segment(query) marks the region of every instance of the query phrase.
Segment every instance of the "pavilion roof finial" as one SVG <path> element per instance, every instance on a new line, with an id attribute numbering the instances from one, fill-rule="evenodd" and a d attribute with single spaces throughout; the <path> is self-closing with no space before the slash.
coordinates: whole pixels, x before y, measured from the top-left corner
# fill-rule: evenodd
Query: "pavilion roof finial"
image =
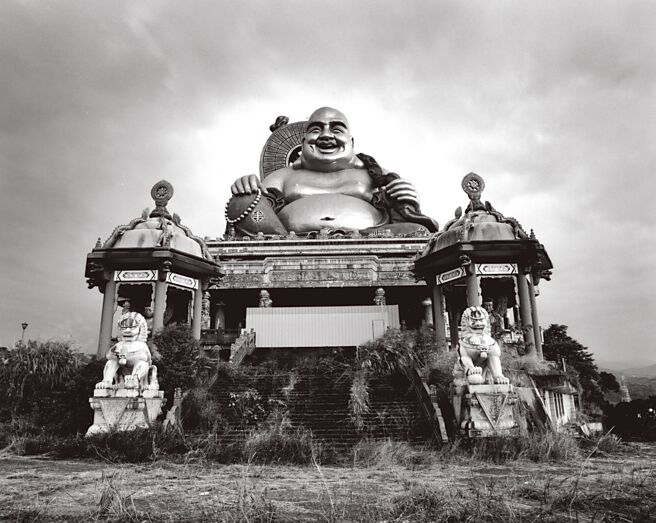
<path id="1" fill-rule="evenodd" d="M 467 212 L 478 210 L 484 210 L 485 206 L 481 201 L 481 196 L 485 187 L 485 183 L 482 177 L 473 172 L 470 172 L 462 179 L 461 186 L 464 192 L 468 195 L 470 202 L 466 211 Z"/>
<path id="2" fill-rule="evenodd" d="M 161 217 L 171 219 L 172 217 L 166 206 L 168 202 L 172 197 L 174 193 L 173 187 L 167 180 L 160 180 L 151 188 L 151 196 L 154 200 L 156 205 L 155 209 L 150 214 L 150 218 Z"/>

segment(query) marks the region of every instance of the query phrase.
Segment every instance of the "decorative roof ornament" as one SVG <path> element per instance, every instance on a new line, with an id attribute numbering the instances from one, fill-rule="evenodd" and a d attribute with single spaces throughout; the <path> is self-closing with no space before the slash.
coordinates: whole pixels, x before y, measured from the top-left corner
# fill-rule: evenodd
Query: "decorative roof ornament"
<path id="1" fill-rule="evenodd" d="M 167 204 L 174 194 L 173 186 L 167 180 L 160 180 L 151 188 L 151 196 L 155 202 L 156 206 L 154 210 L 150 214 L 149 218 L 163 217 L 169 219 L 173 219 L 166 207 Z"/>
<path id="2" fill-rule="evenodd" d="M 282 127 L 288 124 L 289 120 L 288 116 L 281 115 L 276 118 L 276 120 L 269 128 L 272 133 L 274 132 L 281 127 Z"/>
<path id="3" fill-rule="evenodd" d="M 134 219 L 127 224 L 116 227 L 110 236 L 102 245 L 102 249 L 123 248 L 142 248 L 165 247 L 183 251 L 210 260 L 214 260 L 204 241 L 193 234 L 189 228 L 181 223 L 181 217 L 177 214 L 171 214 L 166 207 L 174 192 L 173 187 L 167 180 L 160 180 L 151 188 L 151 196 L 155 201 L 156 207 L 149 215 L 149 209 L 144 209 L 140 217 Z"/>
<path id="4" fill-rule="evenodd" d="M 485 210 L 485 206 L 481 201 L 481 196 L 485 187 L 485 183 L 482 177 L 473 172 L 469 172 L 463 179 L 461 183 L 462 190 L 469 196 L 470 203 L 464 212 L 470 212 L 478 210 Z"/>

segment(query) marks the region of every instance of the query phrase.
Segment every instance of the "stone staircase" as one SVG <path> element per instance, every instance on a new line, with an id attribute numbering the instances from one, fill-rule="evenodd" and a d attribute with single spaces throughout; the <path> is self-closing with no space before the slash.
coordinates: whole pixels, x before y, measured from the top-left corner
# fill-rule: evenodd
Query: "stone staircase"
<path id="1" fill-rule="evenodd" d="M 282 410 L 286 412 L 292 427 L 310 430 L 315 438 L 334 449 L 346 449 L 365 439 L 389 439 L 423 444 L 430 443 L 434 438 L 434 428 L 408 379 L 404 375 L 373 376 L 368 379 L 369 410 L 360 417 L 362 422 L 358 425 L 350 407 L 352 376 L 351 372 L 329 372 L 319 375 L 318 370 L 301 372 L 281 369 L 274 373 L 257 374 L 240 378 L 239 382 L 230 383 L 219 380 L 212 388 L 212 398 L 227 411 L 232 400 L 231 392 L 252 389 L 259 391 L 263 406 L 272 401 L 279 403 Z M 252 419 L 232 426 L 229 431 L 221 436 L 221 440 L 226 443 L 235 442 L 246 437 L 263 420 L 261 416 L 257 421 Z M 292 386 L 290 380 L 290 375 L 296 376 Z"/>
<path id="2" fill-rule="evenodd" d="M 369 379 L 369 411 L 362 415 L 362 423 L 359 429 L 349 406 L 351 385 L 351 380 L 346 376 L 340 377 L 316 375 L 302 376 L 292 390 L 273 394 L 273 398 L 285 403 L 289 410 L 289 416 L 293 427 L 302 427 L 311 431 L 316 438 L 336 447 L 349 447 L 364 438 L 377 439 L 389 438 L 420 443 L 430 442 L 432 432 L 430 423 L 424 416 L 414 392 L 405 378 L 401 376 L 377 377 Z"/>

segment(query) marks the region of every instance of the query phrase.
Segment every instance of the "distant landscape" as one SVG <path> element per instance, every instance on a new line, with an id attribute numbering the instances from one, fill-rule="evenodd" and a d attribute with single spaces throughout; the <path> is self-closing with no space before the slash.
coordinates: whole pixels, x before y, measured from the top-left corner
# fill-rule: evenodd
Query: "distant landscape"
<path id="1" fill-rule="evenodd" d="M 656 396 L 656 363 L 649 363 L 642 366 L 633 365 L 630 367 L 626 367 L 626 362 L 599 361 L 598 365 L 601 370 L 614 374 L 618 380 L 623 376 L 629 391 L 631 399 L 645 399 L 651 396 Z"/>

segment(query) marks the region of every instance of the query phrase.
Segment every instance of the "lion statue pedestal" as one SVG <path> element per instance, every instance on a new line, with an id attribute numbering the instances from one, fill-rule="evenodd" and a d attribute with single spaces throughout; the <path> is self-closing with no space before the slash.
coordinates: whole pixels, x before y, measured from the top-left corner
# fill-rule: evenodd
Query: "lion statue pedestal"
<path id="1" fill-rule="evenodd" d="M 469 438 L 508 435 L 514 433 L 518 426 L 513 413 L 513 407 L 517 402 L 517 396 L 511 384 L 503 385 L 474 385 L 454 386 L 452 400 L 461 435 Z"/>
<path id="2" fill-rule="evenodd" d="M 96 384 L 93 397 L 89 399 L 90 405 L 94 412 L 94 420 L 86 435 L 118 431 L 126 431 L 142 428 L 150 428 L 160 414 L 165 403 L 164 394 L 159 388 L 156 368 L 152 363 L 150 349 L 146 343 L 145 320 L 139 313 L 130 312 L 123 315 L 118 322 L 123 339 L 111 348 L 108 353 L 102 380 Z"/>
<path id="3" fill-rule="evenodd" d="M 499 344 L 490 336 L 487 311 L 480 307 L 468 307 L 463 313 L 461 323 L 462 330 L 458 351 L 459 358 L 454 368 L 454 380 L 452 390 L 452 403 L 461 434 L 467 437 L 486 437 L 512 434 L 518 427 L 513 412 L 513 407 L 517 402 L 517 395 L 509 381 L 502 373 Z"/>
<path id="4" fill-rule="evenodd" d="M 94 412 L 94 418 L 93 423 L 87 431 L 86 436 L 95 434 L 119 431 L 127 431 L 142 428 L 151 428 L 161 412 L 166 400 L 162 397 L 164 392 L 158 391 L 158 397 L 149 398 L 145 397 L 130 398 L 126 397 L 94 397 L 89 399 L 90 405 Z"/>

